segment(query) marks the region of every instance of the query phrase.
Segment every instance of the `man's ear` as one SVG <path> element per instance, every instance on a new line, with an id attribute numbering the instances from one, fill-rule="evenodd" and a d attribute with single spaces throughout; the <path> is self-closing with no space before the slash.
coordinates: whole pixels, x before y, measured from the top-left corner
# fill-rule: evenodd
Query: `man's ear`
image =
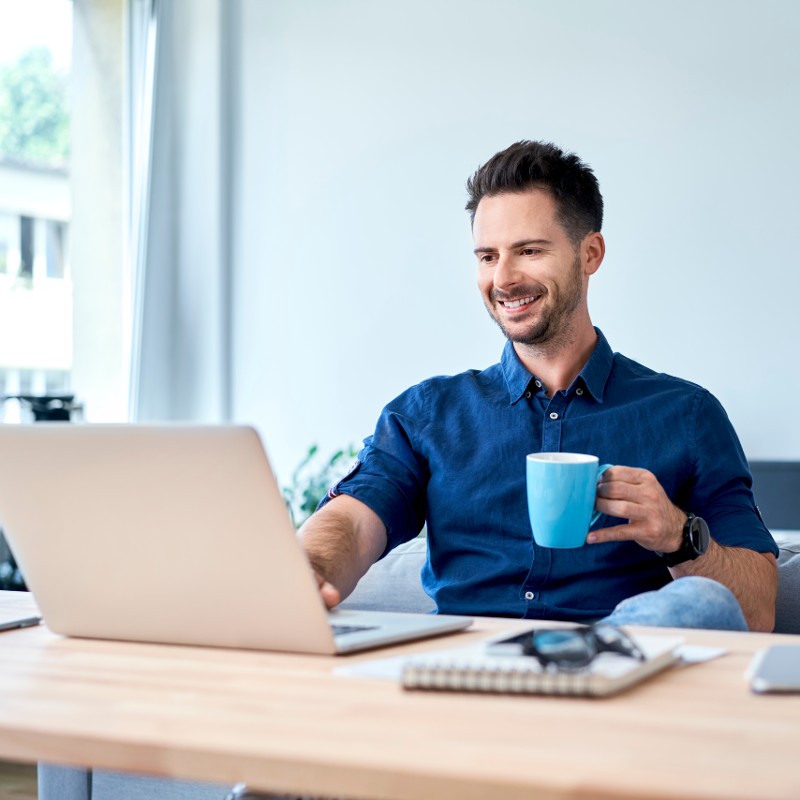
<path id="1" fill-rule="evenodd" d="M 599 268 L 603 260 L 605 252 L 605 245 L 603 235 L 599 232 L 592 232 L 585 237 L 581 243 L 580 248 L 581 262 L 582 262 L 584 274 L 588 276 L 594 274 Z"/>

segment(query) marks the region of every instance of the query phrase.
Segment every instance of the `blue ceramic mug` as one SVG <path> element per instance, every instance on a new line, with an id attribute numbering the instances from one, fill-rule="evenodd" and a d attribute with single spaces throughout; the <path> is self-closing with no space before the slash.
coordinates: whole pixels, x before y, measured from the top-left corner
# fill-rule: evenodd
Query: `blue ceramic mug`
<path id="1" fill-rule="evenodd" d="M 527 456 L 527 491 L 529 514 L 534 540 L 540 546 L 554 548 L 575 548 L 583 546 L 590 528 L 599 519 L 600 513 L 595 511 L 596 489 L 599 478 L 612 464 L 599 465 L 599 459 L 592 455 L 556 452 L 552 453 L 535 453 Z"/>

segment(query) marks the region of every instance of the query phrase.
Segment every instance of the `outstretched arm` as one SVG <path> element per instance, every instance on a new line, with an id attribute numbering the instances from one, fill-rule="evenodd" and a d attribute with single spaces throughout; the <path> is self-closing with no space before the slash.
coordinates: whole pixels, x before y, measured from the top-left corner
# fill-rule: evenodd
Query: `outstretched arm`
<path id="1" fill-rule="evenodd" d="M 385 550 L 387 543 L 386 527 L 376 513 L 362 502 L 348 495 L 339 495 L 313 514 L 300 529 L 299 536 L 318 580 L 322 597 L 327 607 L 332 608 L 350 594 L 361 577 Z"/>
<path id="2" fill-rule="evenodd" d="M 674 553 L 681 545 L 683 528 L 687 515 L 671 502 L 655 476 L 647 470 L 614 466 L 603 475 L 598 486 L 597 509 L 605 514 L 629 520 L 628 524 L 593 531 L 586 540 L 591 544 L 609 541 L 633 540 L 649 550 Z M 712 539 L 708 550 L 702 557 L 669 568 L 674 578 L 695 574 L 716 580 L 731 590 L 739 602 L 750 630 L 771 632 L 774 627 L 777 586 L 777 563 L 772 553 L 759 553 L 745 548 L 721 546 Z"/>

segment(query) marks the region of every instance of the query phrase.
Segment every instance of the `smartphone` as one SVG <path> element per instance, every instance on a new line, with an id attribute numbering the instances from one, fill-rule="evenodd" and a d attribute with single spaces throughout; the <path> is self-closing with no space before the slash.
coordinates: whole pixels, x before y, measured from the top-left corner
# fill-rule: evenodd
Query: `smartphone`
<path id="1" fill-rule="evenodd" d="M 40 624 L 42 620 L 41 616 L 30 616 L 32 617 L 14 619 L 5 621 L 0 621 L 0 632 L 4 631 L 33 626 Z"/>
<path id="2" fill-rule="evenodd" d="M 790 692 L 800 693 L 800 645 L 771 645 L 763 652 L 754 667 L 751 679 L 751 690 L 757 693 Z"/>

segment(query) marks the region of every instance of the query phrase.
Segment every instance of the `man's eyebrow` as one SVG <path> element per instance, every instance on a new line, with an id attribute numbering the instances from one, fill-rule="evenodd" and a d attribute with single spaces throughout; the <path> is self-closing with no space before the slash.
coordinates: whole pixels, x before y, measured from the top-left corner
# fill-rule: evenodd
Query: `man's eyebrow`
<path id="1" fill-rule="evenodd" d="M 516 242 L 511 245 L 511 249 L 515 249 L 527 246 L 535 245 L 536 246 L 549 246 L 553 243 L 549 240 L 543 239 L 531 239 L 529 240 L 523 240 Z"/>
<path id="2" fill-rule="evenodd" d="M 529 240 L 521 240 L 511 244 L 510 249 L 517 249 L 522 247 L 534 245 L 537 246 L 544 246 L 544 247 L 552 245 L 551 240 L 541 239 L 531 239 Z M 498 248 L 492 247 L 478 247 L 473 250 L 474 254 L 496 252 Z"/>

